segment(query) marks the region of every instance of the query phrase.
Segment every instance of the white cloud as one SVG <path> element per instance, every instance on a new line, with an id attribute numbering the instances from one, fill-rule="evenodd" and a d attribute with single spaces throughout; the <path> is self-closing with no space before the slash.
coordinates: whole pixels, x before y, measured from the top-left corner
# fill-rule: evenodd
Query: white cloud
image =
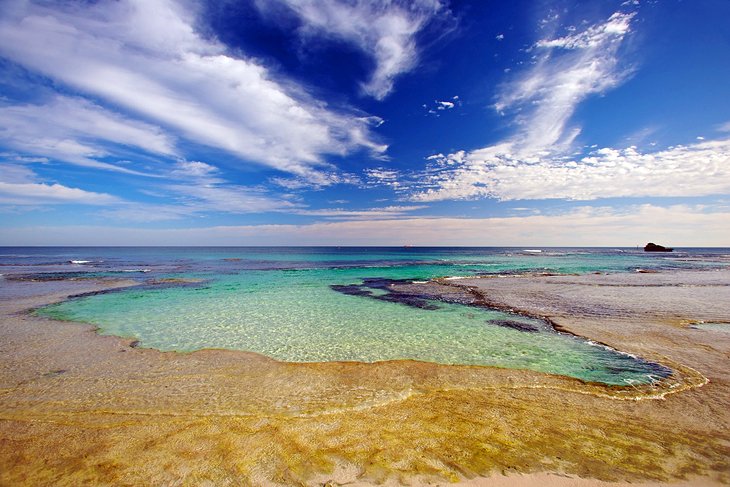
<path id="1" fill-rule="evenodd" d="M 424 185 L 432 187 L 418 193 L 412 199 L 416 201 L 429 201 L 483 197 L 492 197 L 502 200 L 557 199 L 586 200 L 614 197 L 657 197 L 672 196 L 689 197 L 730 193 L 730 139 L 713 141 L 704 141 L 684 146 L 678 146 L 655 152 L 641 152 L 633 147 L 621 150 L 606 148 L 599 149 L 580 159 L 574 160 L 544 158 L 528 163 L 511 155 L 510 146 L 494 147 L 464 154 L 459 158 L 454 155 L 439 157 L 439 164 Z"/>
<path id="2" fill-rule="evenodd" d="M 361 184 L 360 178 L 354 174 L 342 172 L 332 172 L 320 171 L 314 174 L 311 174 L 306 177 L 297 177 L 289 178 L 277 177 L 271 178 L 270 182 L 289 190 L 320 190 L 327 187 L 340 184 L 357 185 Z"/>
<path id="3" fill-rule="evenodd" d="M 0 182 L 0 201 L 4 204 L 17 204 L 15 205 L 28 204 L 35 205 L 45 203 L 65 203 L 99 205 L 106 205 L 114 203 L 119 200 L 111 195 L 103 193 L 96 193 L 68 187 L 58 184 L 23 183 L 15 184 Z"/>
<path id="4" fill-rule="evenodd" d="M 457 107 L 462 105 L 462 103 L 459 96 L 453 96 L 450 101 L 448 100 L 434 100 L 433 104 L 423 104 L 422 107 L 426 110 L 428 114 L 438 117 L 440 116 L 440 112 L 453 109 Z"/>
<path id="5" fill-rule="evenodd" d="M 117 205 L 113 208 L 100 210 L 96 215 L 106 220 L 149 223 L 184 219 L 196 215 L 197 211 L 194 207 L 184 205 L 166 204 L 142 203 L 128 203 Z"/>
<path id="6" fill-rule="evenodd" d="M 703 196 L 730 192 L 730 140 L 700 140 L 696 143 L 652 152 L 641 152 L 633 146 L 623 149 L 606 148 L 594 150 L 580 157 L 575 155 L 573 141 L 580 131 L 579 127 L 569 125 L 577 106 L 589 96 L 602 93 L 625 80 L 628 72 L 619 62 L 619 50 L 625 37 L 631 32 L 632 13 L 615 13 L 607 20 L 560 38 L 540 40 L 530 49 L 538 55 L 534 64 L 502 89 L 495 107 L 501 111 L 514 112 L 517 129 L 512 136 L 482 149 L 429 156 L 426 170 L 413 176 L 408 184 L 413 202 L 490 197 L 505 200 L 558 198 L 576 200 L 588 200 L 611 197 L 680 196 Z M 636 135 L 645 137 L 651 132 Z"/>
<path id="7" fill-rule="evenodd" d="M 0 143 L 19 152 L 67 162 L 78 165 L 136 174 L 141 174 L 131 169 L 97 160 L 110 155 L 109 144 L 117 144 L 141 149 L 148 152 L 170 156 L 175 156 L 174 141 L 158 127 L 116 114 L 79 97 L 56 96 L 45 104 L 21 104 L 0 106 Z"/>
<path id="8" fill-rule="evenodd" d="M 49 162 L 49 159 L 45 157 L 21 156 L 16 153 L 10 152 L 4 152 L 0 154 L 0 158 L 13 161 L 24 163 L 45 163 Z"/>
<path id="9" fill-rule="evenodd" d="M 84 93 L 97 97 L 176 131 L 194 141 L 227 151 L 245 159 L 304 176 L 315 166 L 324 165 L 322 156 L 326 154 L 344 154 L 359 147 L 381 152 L 385 147 L 372 141 L 367 118 L 333 110 L 314 99 L 291 82 L 274 79 L 266 67 L 255 61 L 234 55 L 216 40 L 203 36 L 196 28 L 198 19 L 175 0 L 125 0 L 116 2 L 104 0 L 90 4 L 61 3 L 51 7 L 45 3 L 16 0 L 9 0 L 0 7 L 0 55 Z M 80 153 L 90 161 L 96 154 L 83 147 L 70 147 L 67 151 Z"/>
<path id="10" fill-rule="evenodd" d="M 368 168 L 363 171 L 366 178 L 365 186 L 368 187 L 387 186 L 395 190 L 399 190 L 401 186 L 400 180 L 401 176 L 398 171 L 384 168 Z"/>
<path id="11" fill-rule="evenodd" d="M 178 178 L 192 178 L 199 179 L 204 178 L 206 179 L 213 178 L 216 173 L 218 173 L 218 168 L 206 163 L 198 161 L 179 161 L 171 172 L 171 176 Z"/>
<path id="12" fill-rule="evenodd" d="M 10 183 L 13 184 L 35 182 L 36 178 L 36 174 L 27 166 L 15 164 L 0 164 L 1 171 L 0 174 L 0 182 Z"/>
<path id="13" fill-rule="evenodd" d="M 193 207 L 198 211 L 209 211 L 233 213 L 258 213 L 298 207 L 296 204 L 268 196 L 264 191 L 258 191 L 252 188 L 234 185 L 202 184 L 203 185 L 192 184 L 188 185 L 169 185 L 167 188 L 180 194 Z"/>
<path id="14" fill-rule="evenodd" d="M 338 208 L 337 209 L 295 210 L 288 213 L 307 216 L 317 216 L 329 219 L 363 220 L 370 219 L 387 219 L 402 218 L 410 212 L 425 208 L 425 206 L 392 206 L 359 210 L 349 210 Z"/>
<path id="15" fill-rule="evenodd" d="M 591 95 L 604 92 L 617 85 L 627 77 L 627 71 L 619 68 L 618 53 L 622 41 L 629 31 L 629 27 L 633 14 L 615 13 L 605 22 L 591 26 L 581 32 L 566 37 L 538 41 L 533 48 L 538 55 L 537 63 L 514 81 L 505 85 L 494 107 L 499 111 L 518 110 L 516 121 L 521 128 L 511 141 L 515 151 L 527 158 L 544 151 L 554 152 L 569 146 L 581 130 L 575 127 L 568 130 L 567 126 L 578 104 Z"/>
<path id="16" fill-rule="evenodd" d="M 305 225 L 270 225 L 226 226 L 178 229 L 119 228 L 86 226 L 76 227 L 31 227 L 13 228 L 0 234 L 0 245 L 167 245 L 185 242 L 189 245 L 400 245 L 407 244 L 429 246 L 449 245 L 484 246 L 640 246 L 649 241 L 659 241 L 675 247 L 730 246 L 730 213 L 727 209 L 712 211 L 699 207 L 678 205 L 666 207 L 643 205 L 622 210 L 588 207 L 581 208 L 559 215 L 535 215 L 471 219 L 449 218 L 423 218 L 324 222 Z"/>
<path id="17" fill-rule="evenodd" d="M 415 39 L 416 34 L 430 21 L 437 16 L 449 16 L 450 12 L 441 0 L 418 0 L 407 2 L 395 0 L 355 0 L 347 3 L 335 0 L 277 0 L 286 5 L 300 17 L 305 24 L 304 34 L 321 33 L 345 40 L 355 45 L 373 59 L 376 65 L 369 81 L 363 84 L 362 88 L 365 93 L 379 100 L 385 98 L 392 90 L 396 76 L 414 69 L 418 61 L 418 51 Z M 256 3 L 264 12 L 269 8 L 267 0 L 260 0 Z"/>
<path id="18" fill-rule="evenodd" d="M 157 187 L 166 203 L 121 202 L 114 207 L 100 211 L 98 216 L 120 220 L 143 222 L 151 222 L 188 219 L 192 217 L 204 217 L 208 214 L 248 214 L 289 211 L 300 208 L 298 204 L 272 196 L 260 189 L 229 184 L 224 181 L 217 182 L 203 180 L 197 183 L 194 181 L 187 184 L 174 184 Z"/>
<path id="19" fill-rule="evenodd" d="M 192 217 L 202 217 L 209 213 L 249 214 L 298 209 L 301 205 L 271 195 L 264 188 L 237 185 L 231 183 L 222 177 L 218 168 L 200 161 L 179 161 L 169 173 L 171 181 L 166 184 L 156 184 L 153 191 L 147 191 L 145 194 L 164 201 L 164 203 L 136 202 L 125 201 L 113 208 L 100 212 L 101 216 L 124 220 L 148 222 L 182 219 Z"/>
<path id="20" fill-rule="evenodd" d="M 161 184 L 156 180 L 153 191 L 140 191 L 156 199 L 161 199 L 165 203 L 147 202 L 136 202 L 101 193 L 96 193 L 69 187 L 57 183 L 51 184 L 43 183 L 30 167 L 16 163 L 12 164 L 0 164 L 0 205 L 46 205 L 71 203 L 109 206 L 97 212 L 97 216 L 122 220 L 148 222 L 171 220 L 203 216 L 209 213 L 221 213 L 240 214 L 290 211 L 302 209 L 302 205 L 277 197 L 273 197 L 263 188 L 235 185 L 221 177 L 217 167 L 199 161 L 179 161 L 169 173 L 170 182 Z"/>
<path id="21" fill-rule="evenodd" d="M 151 196 L 164 199 L 165 203 L 143 203 L 123 202 L 115 208 L 102 211 L 101 216 L 124 220 L 149 222 L 182 219 L 195 216 L 200 217 L 210 213 L 248 214 L 253 213 L 283 213 L 293 215 L 321 217 L 328 219 L 354 219 L 397 218 L 402 217 L 408 213 L 426 207 L 413 205 L 409 206 L 391 206 L 353 210 L 338 208 L 310 209 L 296 199 L 287 199 L 285 195 L 273 196 L 263 187 L 249 187 L 232 184 L 220 176 L 218 168 L 202 162 L 179 162 L 171 173 L 171 177 L 178 180 L 167 184 L 155 186 L 155 191 L 146 193 Z M 296 187 L 289 189 L 301 189 L 305 184 L 308 189 L 312 189 L 311 184 L 301 180 L 302 187 L 296 179 L 280 181 L 280 185 L 290 183 Z M 332 174 L 332 178 L 340 178 L 340 175 Z"/>
<path id="22" fill-rule="evenodd" d="M 0 205 L 36 205 L 49 203 L 59 204 L 107 205 L 119 202 L 118 198 L 105 193 L 97 193 L 69 187 L 57 183 L 49 184 L 36 182 L 37 177 L 34 172 L 27 167 L 9 164 L 0 164 Z"/>
<path id="23" fill-rule="evenodd" d="M 535 46 L 539 48 L 584 49 L 603 47 L 608 43 L 618 41 L 630 30 L 630 22 L 634 14 L 630 14 L 616 12 L 609 18 L 607 22 L 592 26 L 581 32 L 563 37 L 554 39 L 546 39 L 538 41 Z"/>

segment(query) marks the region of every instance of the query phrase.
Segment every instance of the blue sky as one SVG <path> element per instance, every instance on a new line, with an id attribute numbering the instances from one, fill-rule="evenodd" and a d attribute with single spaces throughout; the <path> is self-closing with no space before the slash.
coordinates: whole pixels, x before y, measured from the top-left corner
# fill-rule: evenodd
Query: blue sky
<path id="1" fill-rule="evenodd" d="M 429 0 L 255 0 L 203 2 L 180 0 L 106 0 L 85 2 L 5 0 L 0 11 L 0 245 L 609 245 L 638 245 L 650 240 L 677 246 L 730 246 L 730 30 L 730 2 L 725 0 L 533 1 L 498 2 Z"/>

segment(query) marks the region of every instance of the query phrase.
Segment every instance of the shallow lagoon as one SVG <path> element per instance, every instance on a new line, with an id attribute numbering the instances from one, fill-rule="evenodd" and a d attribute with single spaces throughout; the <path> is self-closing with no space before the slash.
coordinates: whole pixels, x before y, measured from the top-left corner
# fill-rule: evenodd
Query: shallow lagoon
<path id="1" fill-rule="evenodd" d="M 484 365 L 534 370 L 616 385 L 653 382 L 670 373 L 668 369 L 567 334 L 557 332 L 541 320 L 453 303 L 430 302 L 427 309 L 337 292 L 329 286 L 358 284 L 367 278 L 422 280 L 441 276 L 489 273 L 631 271 L 644 269 L 709 265 L 705 262 L 657 257 L 623 251 L 546 251 L 544 255 L 524 254 L 517 249 L 484 251 L 386 249 L 354 249 L 262 251 L 250 252 L 246 249 L 166 255 L 164 259 L 137 260 L 134 264 L 167 265 L 165 277 L 200 277 L 208 280 L 200 285 L 156 289 L 152 286 L 72 300 L 39 311 L 54 318 L 94 323 L 102 333 L 137 338 L 143 347 L 189 352 L 209 347 L 253 351 L 284 361 L 301 362 L 336 361 L 375 361 L 409 359 L 450 364 Z M 521 321 L 530 332 L 498 325 L 506 320 Z M 172 262 L 185 272 L 170 273 Z"/>

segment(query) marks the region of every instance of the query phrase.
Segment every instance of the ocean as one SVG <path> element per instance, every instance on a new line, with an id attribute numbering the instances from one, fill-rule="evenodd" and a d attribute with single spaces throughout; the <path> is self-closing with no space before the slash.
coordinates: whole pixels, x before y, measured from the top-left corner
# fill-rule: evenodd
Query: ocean
<path id="1" fill-rule="evenodd" d="M 441 363 L 527 369 L 613 385 L 652 383 L 672 373 L 665 367 L 553 329 L 548 322 L 534 317 L 430 299 L 398 300 L 387 291 L 390 282 L 426 281 L 432 278 L 537 273 L 572 273 L 662 271 L 677 269 L 708 269 L 727 266 L 730 249 L 679 249 L 672 253 L 654 254 L 631 248 L 421 248 L 329 247 L 137 247 L 0 248 L 0 273 L 8 280 L 59 281 L 97 277 L 122 277 L 140 281 L 140 287 L 76 298 L 35 311 L 51 318 L 95 324 L 101 333 L 133 338 L 142 346 L 167 351 L 189 352 L 209 348 L 252 351 L 287 362 L 417 360 Z"/>

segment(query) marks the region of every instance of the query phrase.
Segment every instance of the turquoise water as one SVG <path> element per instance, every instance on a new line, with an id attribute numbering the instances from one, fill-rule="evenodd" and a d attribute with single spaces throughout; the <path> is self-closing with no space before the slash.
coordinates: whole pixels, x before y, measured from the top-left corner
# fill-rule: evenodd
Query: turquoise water
<path id="1" fill-rule="evenodd" d="M 207 348 L 223 348 L 258 352 L 279 360 L 297 362 L 336 361 L 373 361 L 410 359 L 450 364 L 484 365 L 535 370 L 609 384 L 649 383 L 671 373 L 666 368 L 557 331 L 542 321 L 491 310 L 433 301 L 423 308 L 338 292 L 330 286 L 360 284 L 367 278 L 422 280 L 445 276 L 463 276 L 487 273 L 544 272 L 574 273 L 597 272 L 632 272 L 638 269 L 693 268 L 719 265 L 717 255 L 696 254 L 650 255 L 628 250 L 582 249 L 550 249 L 538 254 L 506 249 L 261 249 L 182 249 L 84 250 L 87 263 L 73 265 L 95 274 L 112 274 L 126 270 L 131 278 L 178 277 L 206 279 L 203 283 L 190 286 L 158 288 L 153 286 L 75 299 L 41 309 L 40 313 L 60 319 L 93 323 L 100 327 L 100 333 L 136 338 L 142 346 L 164 350 L 191 351 Z M 522 323 L 528 331 L 498 325 L 506 320 Z M 383 289 L 371 289 L 372 296 L 387 294 Z M 137 277 L 135 271 L 149 271 Z"/>

